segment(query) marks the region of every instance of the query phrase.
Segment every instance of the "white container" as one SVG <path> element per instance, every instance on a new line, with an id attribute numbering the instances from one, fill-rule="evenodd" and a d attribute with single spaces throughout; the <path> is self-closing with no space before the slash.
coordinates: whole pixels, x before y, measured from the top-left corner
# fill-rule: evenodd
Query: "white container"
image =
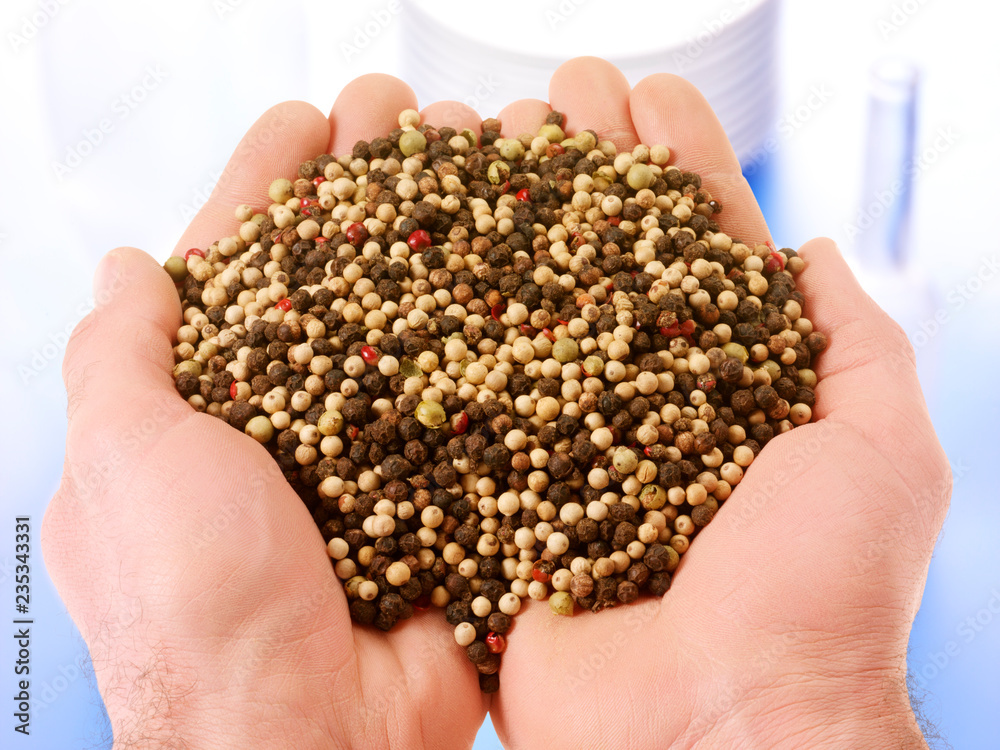
<path id="1" fill-rule="evenodd" d="M 574 56 L 597 55 L 617 64 L 633 86 L 647 75 L 659 72 L 677 73 L 693 82 L 712 104 L 742 161 L 762 142 L 775 122 L 778 91 L 778 44 L 780 0 L 706 0 L 696 3 L 673 0 L 646 0 L 612 4 L 583 0 L 540 3 L 529 0 L 510 0 L 495 8 L 497 17 L 488 14 L 480 5 L 454 0 L 426 0 L 403 3 L 402 67 L 422 106 L 444 98 L 463 101 L 485 117 L 495 115 L 509 102 L 522 98 L 548 99 L 549 78 L 559 65 Z"/>

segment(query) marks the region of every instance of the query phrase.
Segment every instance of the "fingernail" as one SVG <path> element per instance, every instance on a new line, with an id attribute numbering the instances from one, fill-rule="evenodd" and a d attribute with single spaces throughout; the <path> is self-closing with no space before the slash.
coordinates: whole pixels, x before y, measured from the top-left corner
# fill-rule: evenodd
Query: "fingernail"
<path id="1" fill-rule="evenodd" d="M 121 259 L 116 251 L 111 251 L 102 258 L 95 273 L 93 284 L 93 291 L 96 306 L 101 307 L 110 301 L 118 286 L 122 263 Z"/>

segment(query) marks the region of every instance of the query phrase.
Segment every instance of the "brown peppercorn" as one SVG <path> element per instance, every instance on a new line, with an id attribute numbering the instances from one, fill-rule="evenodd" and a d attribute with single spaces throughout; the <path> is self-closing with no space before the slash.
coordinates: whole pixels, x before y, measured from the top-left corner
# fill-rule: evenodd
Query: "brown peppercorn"
<path id="1" fill-rule="evenodd" d="M 638 597 L 639 591 L 638 587 L 634 582 L 628 581 L 623 581 L 618 584 L 617 591 L 617 597 L 621 603 L 628 604 L 634 602 Z"/>
<path id="2" fill-rule="evenodd" d="M 466 649 L 468 660 L 474 664 L 478 664 L 485 660 L 489 654 L 485 644 L 483 641 L 475 640 Z"/>
<path id="3" fill-rule="evenodd" d="M 671 583 L 671 578 L 670 574 L 664 571 L 660 571 L 652 574 L 648 581 L 647 588 L 653 596 L 662 596 L 669 590 Z"/>

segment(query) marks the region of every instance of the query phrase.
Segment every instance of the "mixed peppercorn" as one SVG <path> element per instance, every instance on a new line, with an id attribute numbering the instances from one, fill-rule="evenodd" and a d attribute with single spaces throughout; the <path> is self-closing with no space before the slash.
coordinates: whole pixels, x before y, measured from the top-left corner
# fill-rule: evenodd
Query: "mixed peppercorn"
<path id="1" fill-rule="evenodd" d="M 358 142 L 348 156 L 321 155 L 300 165 L 297 178 L 273 181 L 267 208 L 237 207 L 238 232 L 166 263 L 185 308 L 174 351 L 176 389 L 195 408 L 221 418 L 266 446 L 316 520 L 356 621 L 385 630 L 429 605 L 441 607 L 488 693 L 498 689 L 500 656 L 523 598 L 548 601 L 555 614 L 603 609 L 668 591 L 673 571 L 699 529 L 709 524 L 759 452 L 774 437 L 811 420 L 817 381 L 811 364 L 827 343 L 803 314 L 804 299 L 793 278 L 804 264 L 793 250 L 741 243 L 722 232 L 713 217 L 722 210 L 695 174 L 670 166 L 667 147 L 641 145 L 624 154 L 589 130 L 567 138 L 561 113 L 552 113 L 537 134 L 504 139 L 497 119 L 482 122 L 482 135 L 419 124 L 418 113 L 406 110 L 389 136 Z"/>

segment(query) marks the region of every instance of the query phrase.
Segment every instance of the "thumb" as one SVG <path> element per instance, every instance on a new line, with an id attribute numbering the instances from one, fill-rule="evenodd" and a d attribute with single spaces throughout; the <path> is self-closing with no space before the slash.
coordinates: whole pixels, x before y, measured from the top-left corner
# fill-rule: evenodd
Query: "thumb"
<path id="1" fill-rule="evenodd" d="M 174 388 L 172 342 L 181 318 L 180 304 L 174 284 L 160 265 L 146 253 L 133 248 L 119 248 L 107 254 L 100 263 L 94 281 L 95 309 L 76 328 L 69 343 L 63 366 L 63 376 L 67 391 L 69 424 L 67 445 L 68 457 L 75 462 L 123 462 L 132 442 L 126 436 L 154 436 L 191 414 L 191 410 Z"/>

